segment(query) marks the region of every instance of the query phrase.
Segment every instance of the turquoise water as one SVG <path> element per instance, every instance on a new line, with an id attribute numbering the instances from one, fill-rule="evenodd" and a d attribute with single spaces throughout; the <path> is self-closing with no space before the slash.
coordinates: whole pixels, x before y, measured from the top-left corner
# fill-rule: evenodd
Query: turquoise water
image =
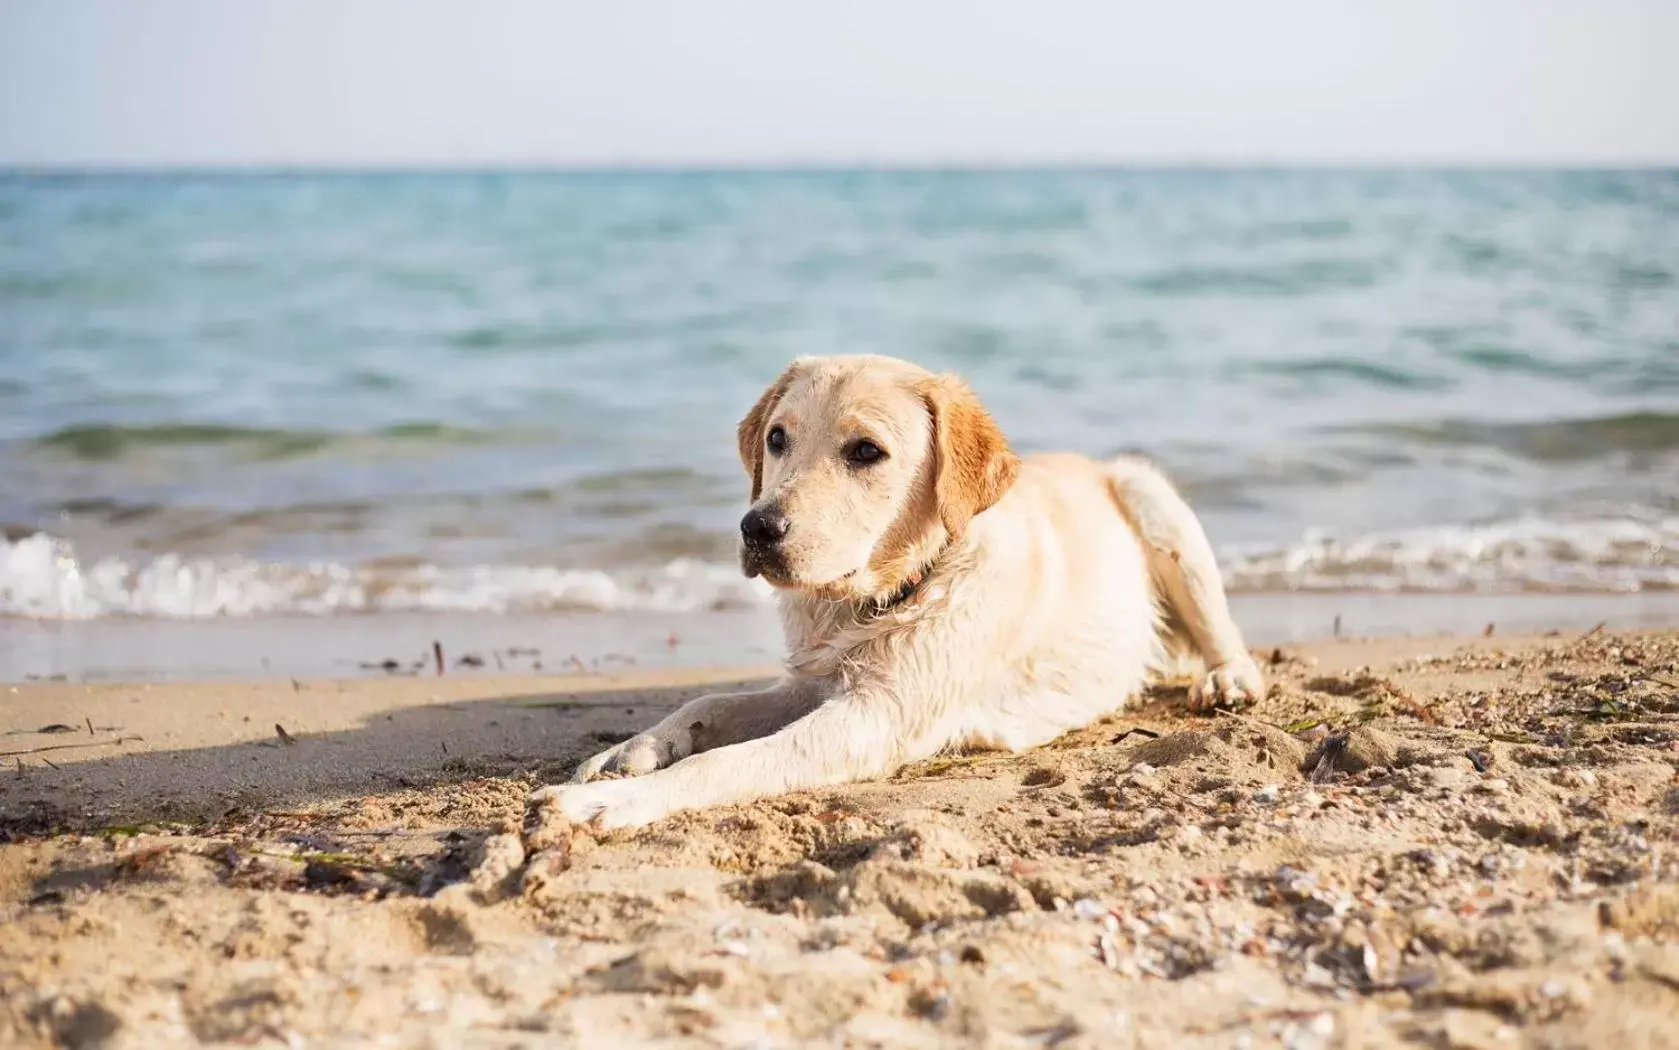
<path id="1" fill-rule="evenodd" d="M 733 568 L 733 530 L 746 496 L 731 429 L 756 394 L 793 354 L 882 351 L 966 374 L 1022 449 L 1143 450 L 1166 463 L 1202 512 L 1236 589 L 1622 590 L 1679 587 L 1679 172 L 982 172 L 0 176 L 0 612 L 42 617 L 394 610 L 697 609 L 762 600 Z"/>

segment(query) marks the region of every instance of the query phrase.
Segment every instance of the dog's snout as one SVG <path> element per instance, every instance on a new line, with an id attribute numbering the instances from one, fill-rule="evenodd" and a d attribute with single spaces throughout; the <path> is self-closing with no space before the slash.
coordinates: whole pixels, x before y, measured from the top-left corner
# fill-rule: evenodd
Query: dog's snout
<path id="1" fill-rule="evenodd" d="M 741 531 L 744 539 L 749 543 L 764 546 L 772 546 L 780 542 L 789 531 L 790 523 L 786 516 L 777 506 L 751 509 L 741 520 Z"/>

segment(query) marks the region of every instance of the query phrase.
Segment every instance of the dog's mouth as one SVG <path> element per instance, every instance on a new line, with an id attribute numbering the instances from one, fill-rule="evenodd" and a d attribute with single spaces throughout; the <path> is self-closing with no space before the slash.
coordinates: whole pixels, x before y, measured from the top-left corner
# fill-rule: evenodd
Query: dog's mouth
<path id="1" fill-rule="evenodd" d="M 744 544 L 740 550 L 740 561 L 743 574 L 749 579 L 760 577 L 773 586 L 782 587 L 794 586 L 794 582 L 782 557 L 778 554 L 750 544 Z"/>
<path id="2" fill-rule="evenodd" d="M 782 590 L 798 591 L 820 596 L 828 596 L 847 593 L 849 586 L 862 570 L 852 570 L 834 579 L 822 582 L 813 582 L 797 578 L 777 554 L 743 546 L 740 557 L 742 572 L 747 579 L 760 578 L 773 587 Z"/>

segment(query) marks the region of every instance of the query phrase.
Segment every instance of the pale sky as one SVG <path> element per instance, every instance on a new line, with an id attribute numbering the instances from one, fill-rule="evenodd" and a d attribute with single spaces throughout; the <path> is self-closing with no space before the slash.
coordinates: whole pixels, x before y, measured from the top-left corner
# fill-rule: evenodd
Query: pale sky
<path id="1" fill-rule="evenodd" d="M 0 165 L 454 165 L 1164 163 L 1679 163 L 1679 0 L 902 0 L 29 0 L 0 0 Z"/>

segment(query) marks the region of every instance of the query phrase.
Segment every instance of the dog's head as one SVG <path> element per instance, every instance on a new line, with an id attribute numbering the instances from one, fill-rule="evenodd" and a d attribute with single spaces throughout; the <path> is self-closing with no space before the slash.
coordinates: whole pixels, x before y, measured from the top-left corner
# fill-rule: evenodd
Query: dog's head
<path id="1" fill-rule="evenodd" d="M 949 540 L 962 536 L 972 518 L 997 503 L 1013 482 L 1020 464 L 993 420 L 967 385 L 953 376 L 932 374 L 907 362 L 875 356 L 796 359 L 749 411 L 738 427 L 740 454 L 751 480 L 752 506 L 741 522 L 741 559 L 744 572 L 780 587 L 832 599 L 885 597 L 916 575 Z"/>

